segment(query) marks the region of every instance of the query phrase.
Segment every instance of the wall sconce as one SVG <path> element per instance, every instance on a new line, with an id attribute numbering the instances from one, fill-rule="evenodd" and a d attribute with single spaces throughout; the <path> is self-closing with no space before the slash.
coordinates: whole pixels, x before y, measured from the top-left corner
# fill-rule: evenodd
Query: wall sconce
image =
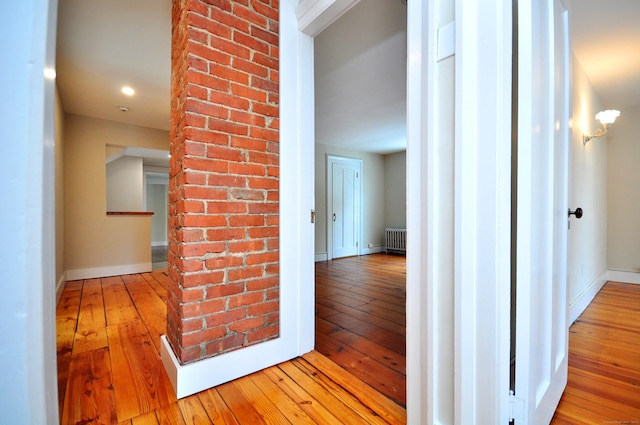
<path id="1" fill-rule="evenodd" d="M 617 117 L 620 116 L 620 111 L 616 110 L 604 110 L 596 114 L 595 118 L 601 122 L 603 128 L 596 128 L 596 135 L 591 135 L 583 134 L 583 145 L 586 145 L 587 142 L 594 138 L 598 138 L 604 136 L 607 132 L 610 125 L 614 123 Z"/>

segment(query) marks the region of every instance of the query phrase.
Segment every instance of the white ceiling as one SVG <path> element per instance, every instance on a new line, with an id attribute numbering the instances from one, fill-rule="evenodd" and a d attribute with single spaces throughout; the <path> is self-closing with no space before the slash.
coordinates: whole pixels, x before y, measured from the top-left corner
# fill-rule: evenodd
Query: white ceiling
<path id="1" fill-rule="evenodd" d="M 577 59 L 581 64 L 600 98 L 607 108 L 620 109 L 640 105 L 640 0 L 573 0 L 572 5 L 572 46 Z"/>
<path id="2" fill-rule="evenodd" d="M 165 130 L 169 130 L 170 81 L 171 0 L 59 0 L 57 60 L 57 79 L 65 112 L 129 123 Z M 136 94 L 130 98 L 119 91 L 126 84 L 135 89 Z M 128 112 L 119 111 L 120 104 L 130 107 Z"/>
<path id="3" fill-rule="evenodd" d="M 316 122 L 316 141 L 323 144 L 347 147 L 354 150 L 386 154 L 406 149 L 406 20 L 407 6 L 400 0 L 364 0 L 359 3 L 315 38 L 315 64 L 316 100 L 315 104 Z"/>
<path id="4" fill-rule="evenodd" d="M 66 112 L 167 130 L 169 126 L 170 76 L 171 0 L 60 0 L 58 31 L 58 83 Z M 316 38 L 316 100 L 317 140 L 327 144 L 346 146 L 352 149 L 386 153 L 405 149 L 406 45 L 406 4 L 401 0 L 363 0 Z M 640 0 L 579 0 L 573 1 L 572 36 L 574 52 L 606 106 L 619 109 L 640 104 Z M 119 92 L 122 85 L 131 85 L 137 92 L 132 98 Z M 129 106 L 129 112 L 120 112 L 119 105 Z"/>

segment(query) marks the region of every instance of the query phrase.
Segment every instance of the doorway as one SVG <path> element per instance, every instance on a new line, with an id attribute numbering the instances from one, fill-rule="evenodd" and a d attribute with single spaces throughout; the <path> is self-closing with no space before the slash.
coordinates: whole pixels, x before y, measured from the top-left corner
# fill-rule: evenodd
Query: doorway
<path id="1" fill-rule="evenodd" d="M 404 256 L 385 254 L 385 227 L 406 227 L 406 27 L 407 11 L 405 3 L 382 0 L 358 3 L 314 38 L 315 147 L 315 261 L 315 349 L 355 376 L 402 406 L 406 405 L 406 260 Z"/>

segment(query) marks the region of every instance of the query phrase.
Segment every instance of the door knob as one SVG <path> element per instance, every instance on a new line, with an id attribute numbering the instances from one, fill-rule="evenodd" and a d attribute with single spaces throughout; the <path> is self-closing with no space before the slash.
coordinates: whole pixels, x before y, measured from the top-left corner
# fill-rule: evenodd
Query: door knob
<path id="1" fill-rule="evenodd" d="M 583 212 L 582 208 L 577 208 L 577 209 L 573 211 L 570 208 L 568 212 L 569 216 L 571 215 L 575 215 L 576 218 L 579 219 L 583 216 Z"/>

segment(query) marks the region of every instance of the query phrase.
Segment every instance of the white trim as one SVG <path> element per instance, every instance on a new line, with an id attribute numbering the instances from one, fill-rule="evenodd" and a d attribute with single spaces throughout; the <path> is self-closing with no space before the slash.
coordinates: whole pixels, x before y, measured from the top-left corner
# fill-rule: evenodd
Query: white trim
<path id="1" fill-rule="evenodd" d="M 290 351 L 291 344 L 281 338 L 191 363 L 181 365 L 175 355 L 165 335 L 161 339 L 161 359 L 178 399 L 182 398 L 266 368 L 283 361 L 283 353 L 285 358 L 292 358 L 296 355 Z"/>
<path id="2" fill-rule="evenodd" d="M 589 305 L 597 294 L 607 281 L 609 272 L 605 271 L 592 282 L 569 306 L 569 326 L 574 323 L 576 319 L 580 316 Z"/>
<path id="3" fill-rule="evenodd" d="M 168 246 L 168 241 L 154 241 L 156 242 L 152 242 L 151 245 L 153 247 L 164 246 Z"/>
<path id="4" fill-rule="evenodd" d="M 148 272 L 152 270 L 152 262 L 147 263 L 129 264 L 113 266 L 109 266 L 92 268 L 68 270 L 66 273 L 66 281 L 96 278 L 104 277 Z"/>
<path id="5" fill-rule="evenodd" d="M 298 18 L 300 31 L 312 37 L 317 35 L 321 32 L 359 2 L 361 0 L 306 0 L 301 3 L 296 12 Z"/>
<path id="6" fill-rule="evenodd" d="M 509 414 L 509 379 L 510 295 L 511 291 L 510 278 L 511 229 L 507 224 L 511 219 L 511 133 L 512 27 L 511 0 L 493 0 L 480 3 L 475 0 L 457 0 L 455 6 L 455 73 L 456 77 L 455 116 L 455 280 L 454 320 L 455 326 L 455 350 L 454 415 L 456 422 L 466 424 L 507 423 Z"/>
<path id="7" fill-rule="evenodd" d="M 315 256 L 314 261 L 317 262 L 328 261 L 328 255 L 325 251 L 325 253 L 316 253 Z"/>
<path id="8" fill-rule="evenodd" d="M 606 281 L 612 281 L 626 283 L 636 284 L 640 284 L 640 273 L 636 272 L 623 271 L 613 270 L 608 270 L 606 273 Z"/>
<path id="9" fill-rule="evenodd" d="M 451 304 L 451 300 L 443 305 L 438 302 L 436 291 L 442 278 L 451 281 L 451 270 L 445 266 L 450 264 L 450 249 L 441 249 L 445 238 L 450 238 L 449 226 L 439 227 L 443 205 L 440 189 L 450 194 L 453 189 L 447 181 L 442 179 L 439 148 L 444 139 L 439 132 L 441 124 L 439 113 L 446 112 L 438 107 L 439 95 L 438 91 L 439 69 L 436 65 L 436 38 L 438 1 L 407 1 L 407 161 L 407 233 L 413 236 L 407 239 L 406 282 L 407 287 L 406 300 L 406 368 L 407 424 L 428 424 L 437 423 L 441 416 L 452 418 L 446 411 L 440 412 L 441 405 L 451 406 L 453 402 L 451 379 L 447 370 L 440 368 L 439 340 L 442 329 L 438 327 L 438 316 Z M 445 91 L 444 96 L 453 96 Z"/>
<path id="10" fill-rule="evenodd" d="M 65 271 L 61 276 L 56 286 L 56 305 L 57 305 L 59 301 L 63 291 L 66 285 L 66 278 L 67 274 Z"/>

